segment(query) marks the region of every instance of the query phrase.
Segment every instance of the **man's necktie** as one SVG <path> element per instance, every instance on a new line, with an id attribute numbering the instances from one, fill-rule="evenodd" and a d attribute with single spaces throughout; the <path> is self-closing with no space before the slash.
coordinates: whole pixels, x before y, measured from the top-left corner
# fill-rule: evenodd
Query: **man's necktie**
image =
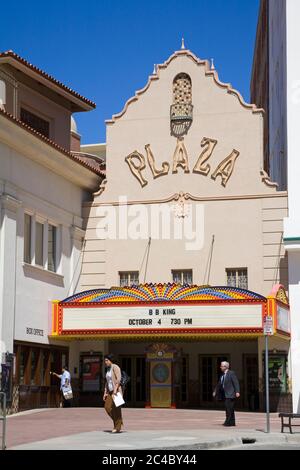
<path id="1" fill-rule="evenodd" d="M 225 374 L 223 374 L 221 378 L 221 383 L 223 388 L 224 388 Z"/>

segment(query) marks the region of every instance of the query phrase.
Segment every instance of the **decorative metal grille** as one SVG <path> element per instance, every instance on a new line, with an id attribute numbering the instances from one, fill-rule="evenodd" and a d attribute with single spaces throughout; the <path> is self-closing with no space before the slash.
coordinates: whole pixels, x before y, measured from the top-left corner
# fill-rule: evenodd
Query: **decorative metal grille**
<path id="1" fill-rule="evenodd" d="M 181 137 L 187 133 L 191 126 L 193 118 L 192 91 L 192 85 L 190 77 L 186 73 L 181 73 L 176 76 L 173 82 L 173 103 L 170 109 L 170 113 L 171 135 L 172 135 L 178 138 Z"/>
<path id="2" fill-rule="evenodd" d="M 248 277 L 247 270 L 238 270 L 238 287 L 242 289 L 248 289 Z"/>
<path id="3" fill-rule="evenodd" d="M 119 273 L 120 277 L 120 287 L 125 287 L 129 286 L 138 285 L 139 283 L 139 273 L 138 271 L 134 271 L 132 272 L 121 272 Z"/>
<path id="4" fill-rule="evenodd" d="M 228 269 L 226 270 L 227 274 L 227 286 L 232 287 L 237 287 L 243 289 L 248 289 L 248 276 L 247 269 Z"/>
<path id="5" fill-rule="evenodd" d="M 185 284 L 192 285 L 192 270 L 173 270 L 172 273 L 173 278 L 173 282 L 176 284 L 187 285 Z"/>

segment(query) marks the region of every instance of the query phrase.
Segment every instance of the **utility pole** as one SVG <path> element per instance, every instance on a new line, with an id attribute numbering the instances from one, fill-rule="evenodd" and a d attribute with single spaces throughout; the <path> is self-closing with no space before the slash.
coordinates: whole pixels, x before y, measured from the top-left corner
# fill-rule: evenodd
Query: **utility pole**
<path id="1" fill-rule="evenodd" d="M 272 336 L 274 334 L 273 325 L 273 316 L 266 316 L 264 319 L 264 325 L 265 347 L 265 393 L 266 415 L 266 433 L 270 433 L 270 410 L 269 389 L 269 336 Z"/>

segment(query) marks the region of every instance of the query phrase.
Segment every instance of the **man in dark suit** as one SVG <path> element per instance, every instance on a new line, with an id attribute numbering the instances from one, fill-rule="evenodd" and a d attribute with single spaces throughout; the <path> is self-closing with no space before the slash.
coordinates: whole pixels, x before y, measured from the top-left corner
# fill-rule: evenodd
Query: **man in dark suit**
<path id="1" fill-rule="evenodd" d="M 233 371 L 229 370 L 229 366 L 230 366 L 228 362 L 222 362 L 220 367 L 222 374 L 217 385 L 213 394 L 213 396 L 220 400 L 225 400 L 226 418 L 225 422 L 222 424 L 225 426 L 235 426 L 235 414 L 234 410 L 235 404 L 236 399 L 240 397 L 240 389 L 239 382 L 236 375 Z"/>

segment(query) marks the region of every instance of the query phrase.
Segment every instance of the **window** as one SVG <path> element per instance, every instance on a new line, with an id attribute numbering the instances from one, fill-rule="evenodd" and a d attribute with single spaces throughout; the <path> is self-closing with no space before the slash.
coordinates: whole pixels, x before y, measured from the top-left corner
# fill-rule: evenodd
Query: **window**
<path id="1" fill-rule="evenodd" d="M 32 349 L 31 352 L 31 362 L 30 381 L 30 385 L 35 385 L 36 383 L 36 375 L 38 363 L 38 350 Z"/>
<path id="2" fill-rule="evenodd" d="M 48 373 L 49 375 L 48 366 L 49 352 L 45 349 L 46 350 L 41 349 L 40 358 L 40 371 L 39 369 L 40 375 L 40 385 L 47 385 L 48 383 Z"/>
<path id="3" fill-rule="evenodd" d="M 19 384 L 25 384 L 26 366 L 27 365 L 28 353 L 22 348 L 21 350 L 20 348 L 19 363 Z"/>
<path id="4" fill-rule="evenodd" d="M 192 285 L 193 281 L 193 279 L 192 270 L 173 270 L 172 272 L 173 282 L 176 284 L 183 284 L 181 285 L 187 284 Z"/>
<path id="5" fill-rule="evenodd" d="M 237 269 L 236 268 L 232 269 L 226 269 L 227 279 L 227 286 L 233 287 L 237 287 L 243 289 L 248 289 L 248 275 L 247 268 L 241 268 Z"/>
<path id="6" fill-rule="evenodd" d="M 55 346 L 38 347 L 38 345 L 32 346 L 28 346 L 20 344 L 14 344 L 14 350 L 16 357 L 16 372 L 15 383 L 20 385 L 33 386 L 48 386 L 51 384 L 57 386 L 56 378 L 52 382 L 49 370 L 60 371 L 63 365 L 67 364 L 67 350 L 54 347 Z M 24 393 L 23 395 L 24 389 L 20 396 L 20 405 L 23 406 L 28 404 L 27 400 L 28 396 Z M 43 406 L 39 401 L 39 395 L 35 395 L 42 408 Z M 34 391 L 40 393 L 36 388 Z"/>
<path id="7" fill-rule="evenodd" d="M 48 223 L 46 219 L 43 221 L 37 221 L 34 215 L 24 214 L 24 263 L 31 264 L 35 264 L 35 265 L 56 273 L 58 269 L 60 253 L 58 251 L 58 247 L 60 247 L 59 240 L 59 228 L 51 223 Z"/>
<path id="8" fill-rule="evenodd" d="M 57 230 L 55 226 L 49 224 L 48 227 L 48 270 L 55 272 L 57 267 L 56 264 L 56 238 Z"/>
<path id="9" fill-rule="evenodd" d="M 49 129 L 49 122 L 43 119 L 27 110 L 23 108 L 21 108 L 20 117 L 21 121 L 23 122 L 41 134 L 48 138 L 50 134 Z"/>
<path id="10" fill-rule="evenodd" d="M 120 280 L 120 285 L 121 287 L 137 285 L 139 284 L 139 272 L 137 271 L 126 272 L 128 271 L 124 272 L 119 272 Z"/>
<path id="11" fill-rule="evenodd" d="M 66 353 L 62 353 L 61 357 L 62 367 L 67 366 L 68 366 L 67 355 Z"/>
<path id="12" fill-rule="evenodd" d="M 43 241 L 44 237 L 43 236 L 44 226 L 42 223 L 36 222 L 35 244 L 35 264 L 41 266 L 43 266 Z"/>
<path id="13" fill-rule="evenodd" d="M 31 223 L 32 219 L 30 215 L 26 214 L 25 213 L 24 220 L 24 262 L 30 264 L 31 262 Z"/>

